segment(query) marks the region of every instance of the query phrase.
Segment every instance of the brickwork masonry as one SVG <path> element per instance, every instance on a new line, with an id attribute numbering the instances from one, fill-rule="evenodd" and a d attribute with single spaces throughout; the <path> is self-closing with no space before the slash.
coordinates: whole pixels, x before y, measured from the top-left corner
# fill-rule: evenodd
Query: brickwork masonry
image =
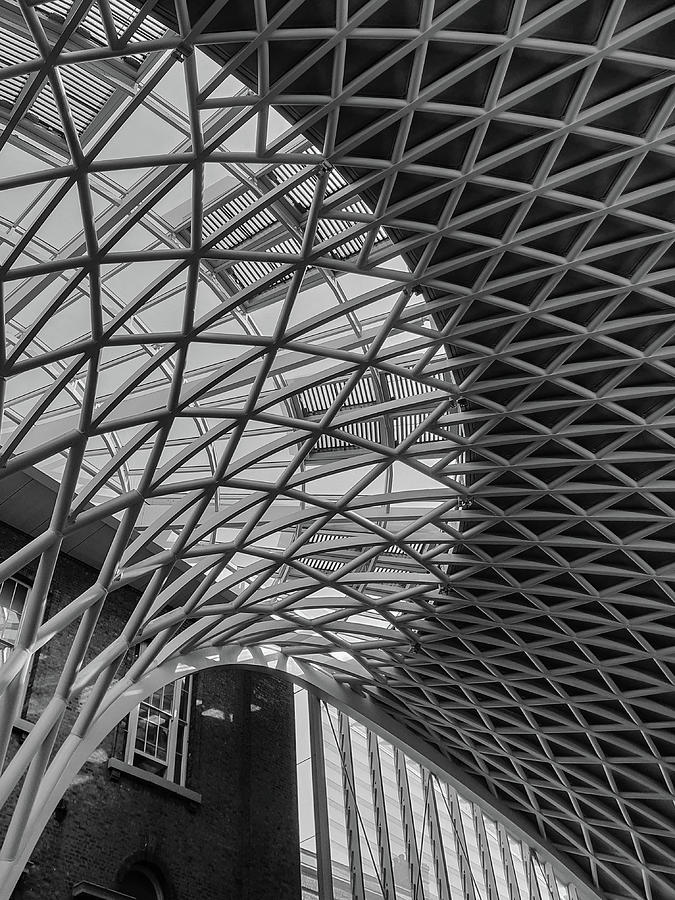
<path id="1" fill-rule="evenodd" d="M 189 743 L 187 787 L 202 795 L 200 804 L 124 774 L 112 780 L 107 761 L 123 754 L 124 722 L 111 732 L 74 779 L 41 838 L 13 896 L 18 900 L 68 900 L 76 883 L 86 880 L 115 890 L 129 865 L 140 862 L 152 866 L 166 880 L 167 900 L 300 900 L 300 883 L 292 686 L 276 677 L 241 670 L 221 669 L 199 674 L 194 682 Z M 33 668 L 23 717 L 35 722 L 54 688 L 72 633 L 61 634 L 42 650 Z M 45 615 L 51 616 L 95 581 L 95 572 L 76 560 L 63 555 L 57 567 Z M 109 596 L 89 651 L 92 657 L 120 633 L 139 595 L 128 587 Z M 27 536 L 0 524 L 0 560 L 27 542 Z M 78 712 L 76 704 L 69 711 L 61 733 L 65 734 Z M 6 828 L 9 810 L 0 813 L 0 828 Z M 23 736 L 17 731 L 14 741 L 14 750 Z M 30 579 L 35 572 L 29 567 L 24 574 Z"/>

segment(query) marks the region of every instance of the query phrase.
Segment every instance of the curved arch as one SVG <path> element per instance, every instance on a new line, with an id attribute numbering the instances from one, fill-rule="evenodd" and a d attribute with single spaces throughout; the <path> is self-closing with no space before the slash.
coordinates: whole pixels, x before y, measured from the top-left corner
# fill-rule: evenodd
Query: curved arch
<path id="1" fill-rule="evenodd" d="M 138 873 L 150 884 L 155 892 L 156 900 L 176 900 L 176 895 L 170 878 L 168 877 L 164 860 L 154 851 L 146 848 L 133 854 L 125 859 L 117 874 L 116 881 L 119 888 L 124 892 L 125 886 L 125 879 L 132 873 Z"/>
<path id="2" fill-rule="evenodd" d="M 0 678 L 12 707 L 24 661 L 68 622 L 87 629 L 109 593 L 135 579 L 153 581 L 133 628 L 107 646 L 86 675 L 102 672 L 145 632 L 160 650 L 177 621 L 196 619 L 181 635 L 187 646 L 276 640 L 283 652 L 322 664 L 339 647 L 357 607 L 371 616 L 353 650 L 353 669 L 387 712 L 442 746 L 485 786 L 520 810 L 611 897 L 669 899 L 675 874 L 673 740 L 662 727 L 674 681 L 665 646 L 672 646 L 673 455 L 672 400 L 675 304 L 669 291 L 675 248 L 671 241 L 675 65 L 664 30 L 675 18 L 672 7 L 608 0 L 517 0 L 513 4 L 379 0 L 353 4 L 306 4 L 317 24 L 302 32 L 299 0 L 275 3 L 275 19 L 253 28 L 252 0 L 229 0 L 226 17 L 176 22 L 174 0 L 160 0 L 138 16 L 145 25 L 166 16 L 141 47 L 131 33 L 127 51 L 155 51 L 152 64 L 134 72 L 102 29 L 97 43 L 84 36 L 89 6 L 79 4 L 63 28 L 46 22 L 43 4 L 23 3 L 28 57 L 0 70 L 2 90 L 28 78 L 8 120 L 13 142 L 25 149 L 32 140 L 19 122 L 44 86 L 86 61 L 92 82 L 111 65 L 121 86 L 116 109 L 76 134 L 65 90 L 57 84 L 51 121 L 64 125 L 59 135 L 32 121 L 48 169 L 40 175 L 33 161 L 0 182 L 0 192 L 29 186 L 47 193 L 2 236 L 10 338 L 5 361 L 7 441 L 0 454 L 0 492 L 28 465 L 69 462 L 52 519 L 0 572 L 40 556 L 41 575 L 22 643 Z M 346 385 L 365 363 L 382 380 L 458 375 L 447 394 L 463 401 L 452 423 L 467 427 L 456 442 L 444 417 L 436 450 L 384 441 L 353 402 L 336 415 L 331 396 L 304 428 L 301 393 L 334 376 Z M 111 514 L 123 516 L 120 540 L 94 585 L 41 626 L 40 608 L 59 548 L 83 527 Z M 117 161 L 108 142 L 142 107 L 157 109 L 156 87 L 168 72 L 186 79 L 186 111 L 166 110 L 180 136 L 173 154 L 122 143 Z M 396 460 L 412 486 L 413 524 L 384 518 L 340 481 Z M 86 636 L 72 645 L 62 689 L 31 744 L 35 785 L 61 705 L 81 689 Z M 293 615 L 331 583 L 330 566 L 344 563 L 343 597 L 305 636 Z M 42 237 L 70 188 L 81 191 L 83 227 L 58 248 Z M 295 453 L 294 440 L 308 448 L 320 436 L 337 454 L 322 468 Z M 370 623 L 385 613 L 410 643 L 395 644 Z M 218 73 L 200 85 L 194 58 L 202 49 L 216 61 Z M 400 300 L 394 333 L 380 329 L 403 293 L 422 286 L 424 302 Z M 196 569 L 177 586 L 162 580 L 176 558 Z M 123 361 L 105 386 L 94 362 L 107 353 Z M 161 205 L 176 187 L 191 198 L 173 219 Z M 395 551 L 405 556 L 404 591 L 391 587 Z M 206 170 L 238 176 L 205 196 Z M 359 533 L 370 547 L 389 547 L 391 559 L 357 555 Z M 308 304 L 296 321 L 281 321 L 297 299 L 299 281 Z M 242 341 L 237 304 L 259 320 Z M 249 91 L 217 92 L 228 75 L 248 81 Z M 229 148 L 241 128 L 257 131 L 243 152 Z M 296 37 L 316 37 L 309 56 L 293 57 Z M 284 74 L 257 85 L 256 53 L 269 57 L 259 69 Z M 435 514 L 428 552 L 412 541 Z M 151 166 L 126 192 L 117 174 Z M 247 225 L 278 202 L 285 207 L 255 230 Z M 166 302 L 184 315 L 180 327 L 158 313 Z M 73 321 L 80 300 L 91 315 L 90 331 Z M 279 106 L 288 115 L 275 134 L 264 131 Z M 87 194 L 98 189 L 109 206 L 98 215 Z M 325 552 L 316 576 L 306 564 L 313 548 Z M 376 491 L 390 505 L 403 479 Z M 271 380 L 287 373 L 298 381 L 275 391 Z M 181 385 L 187 347 L 197 362 Z M 239 587 L 242 593 L 219 603 L 218 589 Z M 422 399 L 405 404 L 407 413 L 425 415 Z M 310 293 L 319 283 L 325 293 L 316 312 Z M 226 34 L 233 29 L 244 43 L 234 52 Z M 13 717 L 0 720 L 0 751 Z M 274 524 L 288 526 L 270 550 Z M 351 278 L 363 280 L 353 295 L 343 289 Z M 212 278 L 221 286 L 198 305 Z M 294 405 L 288 416 L 273 409 L 286 400 Z M 389 345 L 367 358 L 380 336 Z M 203 366 L 211 339 L 218 349 Z M 219 456 L 229 477 L 218 480 Z M 44 366 L 56 377 L 41 384 Z"/>
<path id="3" fill-rule="evenodd" d="M 310 664 L 303 663 L 270 648 L 260 647 L 253 649 L 231 645 L 201 649 L 167 659 L 133 682 L 125 677 L 109 690 L 97 713 L 82 734 L 77 733 L 77 725 L 66 739 L 49 766 L 24 832 L 25 837 L 14 860 L 0 859 L 0 900 L 8 900 L 50 816 L 76 774 L 107 735 L 145 697 L 181 677 L 213 668 L 236 667 L 273 673 L 313 692 L 401 749 L 480 806 L 491 817 L 505 825 L 514 836 L 535 848 L 543 860 L 554 865 L 557 871 L 575 885 L 582 900 L 603 900 L 572 863 L 564 858 L 552 847 L 543 842 L 527 823 L 488 793 L 477 781 L 459 772 L 433 747 L 384 712 L 382 707 L 341 683 L 344 679 L 326 674 Z M 341 668 L 336 664 L 336 675 Z"/>

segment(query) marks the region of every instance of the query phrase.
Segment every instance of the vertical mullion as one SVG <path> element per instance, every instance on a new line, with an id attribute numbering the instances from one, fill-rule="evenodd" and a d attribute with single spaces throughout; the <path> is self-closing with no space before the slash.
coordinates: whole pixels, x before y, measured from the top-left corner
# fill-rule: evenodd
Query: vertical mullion
<path id="1" fill-rule="evenodd" d="M 497 829 L 501 855 L 506 875 L 509 894 L 509 900 L 521 900 L 521 895 L 514 863 L 509 843 L 507 831 L 501 823 L 497 823 Z"/>
<path id="2" fill-rule="evenodd" d="M 394 747 L 394 756 L 397 779 L 402 824 L 406 846 L 406 850 L 412 890 L 412 900 L 424 900 L 424 892 L 421 875 L 421 866 L 416 837 L 414 816 L 407 771 L 405 755 L 399 749 Z"/>
<path id="3" fill-rule="evenodd" d="M 187 760 L 189 745 L 189 736 L 191 716 L 192 697 L 193 677 L 190 675 L 183 679 L 187 694 L 185 707 L 186 711 L 182 736 L 181 755 L 181 770 L 179 774 L 179 783 L 185 786 L 187 778 Z M 178 705 L 178 711 L 176 731 L 180 730 L 180 710 L 182 702 L 182 687 L 179 692 Z"/>
<path id="4" fill-rule="evenodd" d="M 439 896 L 440 900 L 451 900 L 449 878 L 436 797 L 434 786 L 435 778 L 427 769 L 423 767 L 423 788 L 428 799 L 427 806 L 427 824 Z"/>
<path id="5" fill-rule="evenodd" d="M 321 709 L 321 700 L 309 690 L 307 694 L 308 704 L 309 728 L 313 790 L 313 797 L 317 867 L 318 894 L 321 900 L 333 900 L 332 864 L 327 796 L 327 790 Z"/>
<path id="6" fill-rule="evenodd" d="M 129 713 L 128 722 L 128 726 L 126 742 L 126 746 L 125 761 L 130 764 L 133 764 L 137 733 L 140 703 Z"/>
<path id="7" fill-rule="evenodd" d="M 457 792 L 452 788 L 448 786 L 448 790 L 450 813 L 455 836 L 456 850 L 460 874 L 465 900 L 478 900 L 474 884 L 474 879 L 468 852 L 468 848 Z"/>
<path id="8" fill-rule="evenodd" d="M 527 900 L 542 900 L 539 884 L 534 869 L 534 861 L 530 847 L 526 844 L 522 844 L 524 869 L 526 874 L 528 890 L 528 896 Z"/>
<path id="9" fill-rule="evenodd" d="M 547 861 L 544 865 L 543 869 L 553 900 L 561 900 L 561 898 L 557 880 L 551 863 Z"/>
<path id="10" fill-rule="evenodd" d="M 373 804 L 377 834 L 378 852 L 383 890 L 384 900 L 396 900 L 396 895 L 387 816 L 383 781 L 377 736 L 368 729 L 367 736 Z"/>
<path id="11" fill-rule="evenodd" d="M 168 723 L 166 771 L 166 779 L 170 781 L 174 780 L 176 748 L 180 699 L 180 695 L 182 687 L 182 679 L 179 680 L 168 686 L 173 688 L 172 698 L 170 712 L 170 717 Z"/>
<path id="12" fill-rule="evenodd" d="M 479 854 L 481 861 L 484 879 L 487 891 L 487 900 L 498 900 L 498 893 L 493 863 L 483 816 L 479 807 L 472 803 L 474 827 L 476 832 Z"/>
<path id="13" fill-rule="evenodd" d="M 355 900 L 365 900 L 365 892 L 360 844 L 359 826 L 356 797 L 354 788 L 355 784 L 349 720 L 343 713 L 338 712 L 338 727 L 342 765 L 345 817 L 350 865 L 350 872 L 352 887 L 352 895 Z"/>

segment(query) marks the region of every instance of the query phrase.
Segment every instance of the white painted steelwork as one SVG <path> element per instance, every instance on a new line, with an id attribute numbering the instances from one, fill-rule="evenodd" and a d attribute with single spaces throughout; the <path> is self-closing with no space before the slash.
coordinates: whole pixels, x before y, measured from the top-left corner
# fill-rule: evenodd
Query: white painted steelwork
<path id="1" fill-rule="evenodd" d="M 49 520 L 32 523 L 29 544 L 0 564 L 3 580 L 38 562 L 15 647 L 0 673 L 0 754 L 4 757 L 35 652 L 75 622 L 78 628 L 58 686 L 28 739 L 0 777 L 1 800 L 26 776 L 0 858 L 11 882 L 43 823 L 36 805 L 64 783 L 66 749 L 91 736 L 112 701 L 113 681 L 129 649 L 150 641 L 130 670 L 132 680 L 151 676 L 168 657 L 234 644 L 252 649 L 270 644 L 322 677 L 329 671 L 356 706 L 365 695 L 376 713 L 391 716 L 523 823 L 529 841 L 577 864 L 581 879 L 611 900 L 673 900 L 675 874 L 673 592 L 672 290 L 675 76 L 671 32 L 675 11 L 667 0 L 434 0 L 334 0 L 220 0 L 193 17 L 187 0 L 133 6 L 125 0 L 0 1 L 1 28 L 16 39 L 0 48 L 0 275 L 2 294 L 0 482 L 36 468 L 59 483 Z M 94 584 L 46 622 L 45 604 L 62 544 L 101 522 L 118 524 Z M 144 591 L 133 617 L 104 654 L 83 666 L 93 628 L 116 588 L 138 582 Z M 66 706 L 91 688 L 75 732 L 61 727 Z"/>

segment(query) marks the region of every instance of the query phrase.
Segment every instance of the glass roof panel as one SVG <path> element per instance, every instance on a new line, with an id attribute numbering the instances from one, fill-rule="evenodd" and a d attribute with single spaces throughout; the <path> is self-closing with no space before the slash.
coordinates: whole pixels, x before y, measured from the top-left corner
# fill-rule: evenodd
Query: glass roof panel
<path id="1" fill-rule="evenodd" d="M 113 29 L 96 4 L 5 3 L 2 26 L 12 38 L 0 53 L 0 116 L 6 125 L 0 155 L 2 278 L 5 325 L 0 462 L 0 485 L 38 484 L 45 504 L 28 551 L 3 563 L 7 575 L 34 559 L 47 568 L 61 544 L 105 531 L 97 562 L 104 596 L 129 583 L 149 592 L 149 604 L 131 639 L 156 638 L 157 655 L 236 644 L 248 654 L 271 638 L 285 659 L 327 673 L 395 713 L 530 819 L 533 830 L 579 858 L 592 885 L 611 884 L 610 896 L 662 899 L 669 873 L 647 871 L 643 859 L 668 858 L 669 822 L 635 790 L 619 811 L 613 805 L 623 765 L 656 796 L 670 795 L 671 774 L 651 732 L 670 714 L 661 692 L 671 683 L 658 640 L 672 607 L 667 569 L 659 561 L 668 548 L 670 432 L 670 177 L 671 63 L 662 38 L 672 12 L 605 0 L 594 31 L 584 21 L 585 3 L 512 3 L 496 16 L 482 2 L 313 4 L 311 21 L 323 22 L 313 52 L 299 56 L 295 3 L 282 3 L 269 33 L 235 53 L 226 33 L 249 3 L 231 0 L 224 31 L 219 6 L 176 34 L 164 0 L 137 16 L 133 5 L 110 0 Z M 605 844 L 616 828 L 632 854 L 629 877 L 612 870 Z M 596 735 L 596 720 L 622 744 L 618 763 Z M 54 636 L 37 626 L 26 637 L 28 656 Z M 659 833 L 643 839 L 635 825 L 650 814 Z M 88 593 L 68 609 L 70 627 L 88 607 Z M 47 577 L 28 600 L 38 613 L 46 598 Z M 630 693 L 648 665 L 645 699 Z M 624 655 L 618 672 L 606 663 L 618 644 Z M 572 780 L 592 808 L 580 816 Z M 256 83 L 267 53 L 275 74 Z"/>

